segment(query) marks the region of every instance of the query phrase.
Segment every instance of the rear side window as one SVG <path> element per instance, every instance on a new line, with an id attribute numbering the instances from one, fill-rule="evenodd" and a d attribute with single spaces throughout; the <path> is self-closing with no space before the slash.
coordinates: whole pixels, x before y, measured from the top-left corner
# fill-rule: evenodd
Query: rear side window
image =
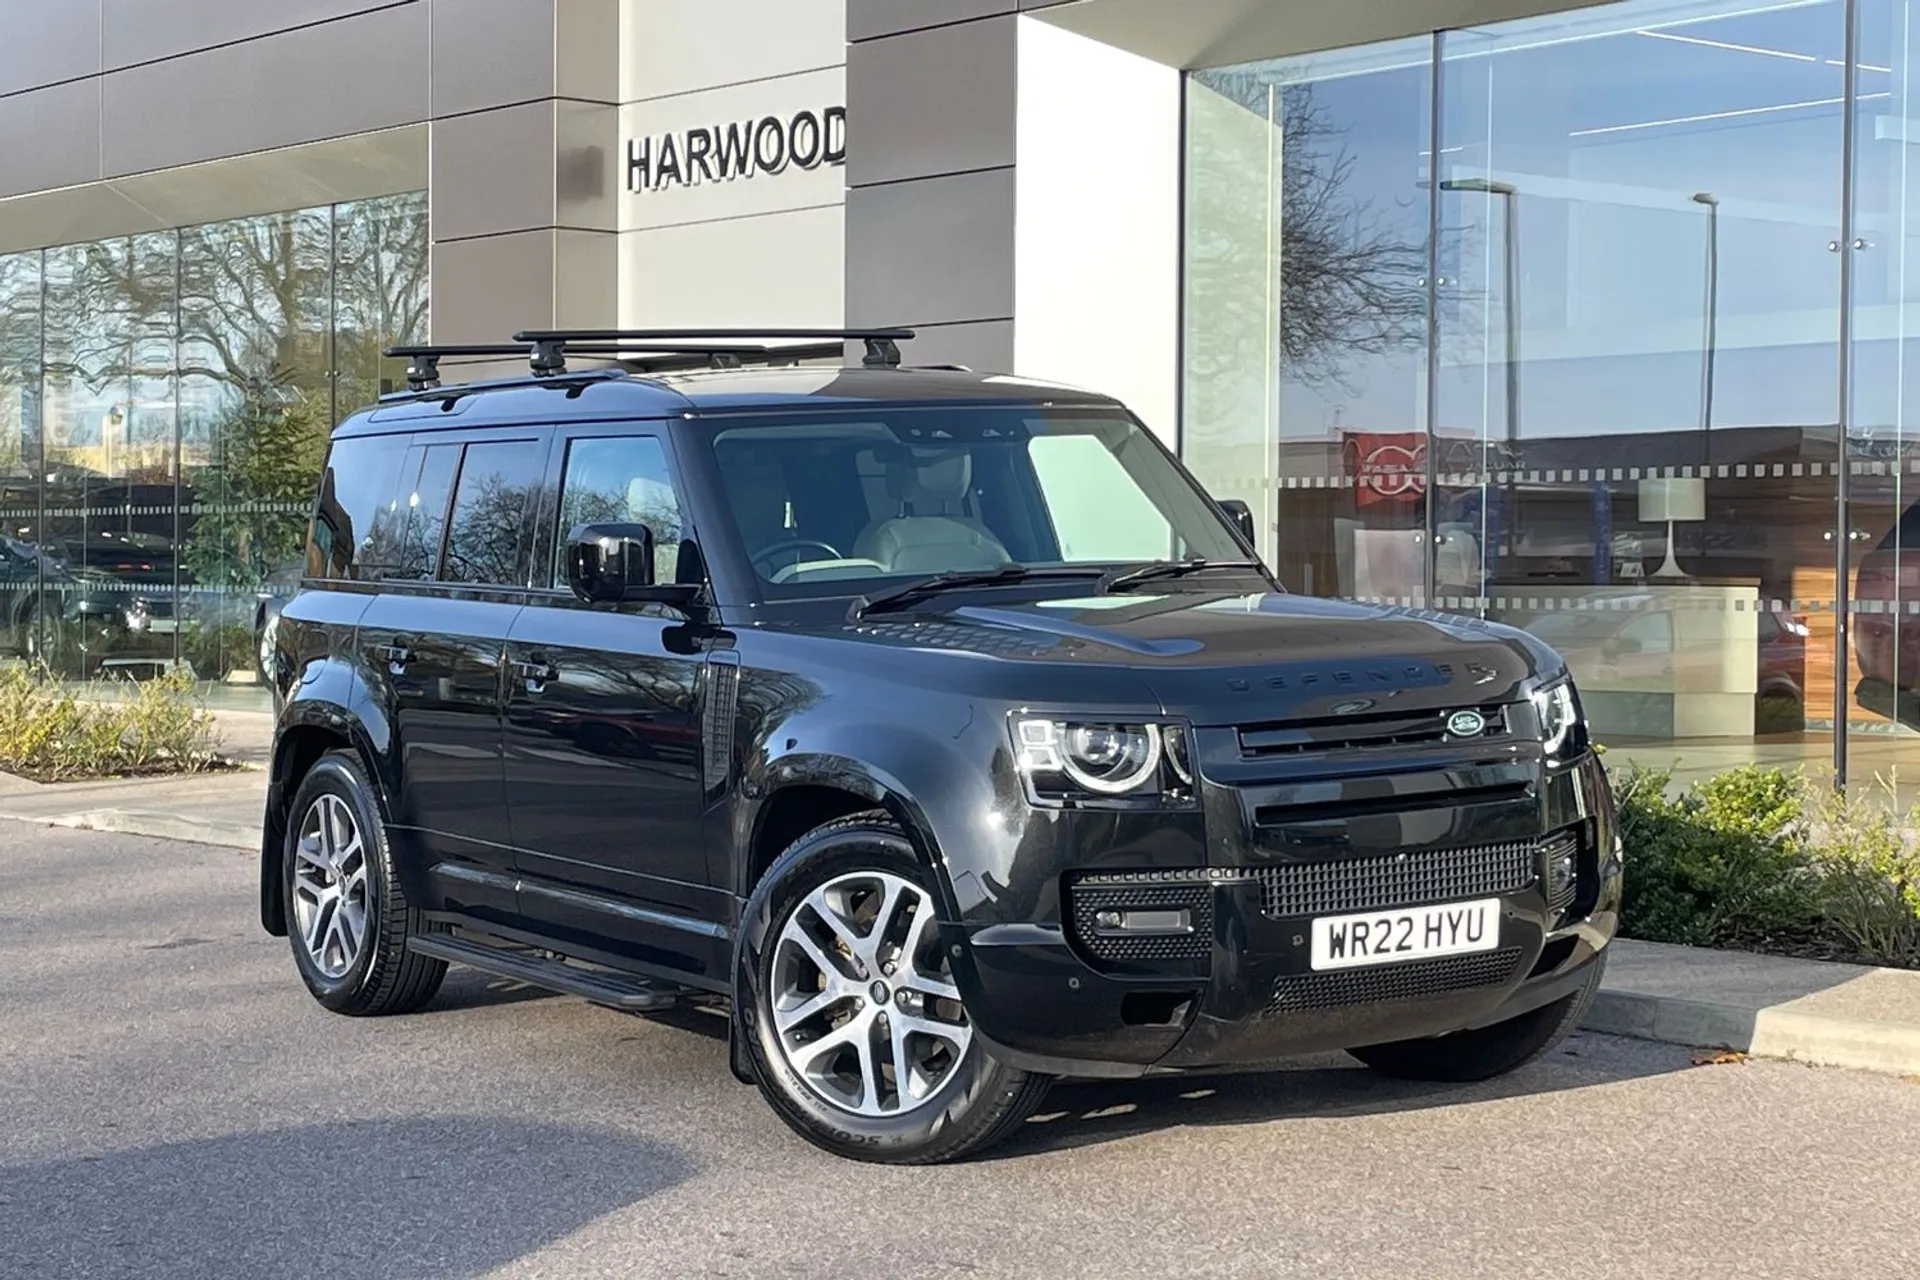
<path id="1" fill-rule="evenodd" d="M 655 540 L 655 581 L 677 582 L 683 529 L 678 498 L 670 477 L 663 448 L 658 439 L 646 436 L 576 438 L 569 443 L 561 490 L 557 545 L 563 546 L 569 531 L 579 525 L 593 523 L 639 523 L 648 526 Z M 564 587 L 565 578 L 556 555 L 550 584 Z"/>
<path id="2" fill-rule="evenodd" d="M 373 436 L 337 440 L 331 448 L 310 533 L 305 568 L 308 577 L 342 580 L 368 580 L 382 575 L 368 562 L 375 549 L 375 526 L 383 516 L 391 517 L 409 444 L 407 436 Z"/>
<path id="3" fill-rule="evenodd" d="M 402 483 L 396 496 L 376 520 L 365 572 L 370 576 L 389 579 L 422 580 L 433 578 L 438 561 L 451 493 L 463 446 L 450 443 L 411 447 L 403 464 Z"/>
<path id="4" fill-rule="evenodd" d="M 529 570 L 531 521 L 527 517 L 540 484 L 545 455 L 543 443 L 531 440 L 469 444 L 460 471 L 448 530 L 442 580 L 455 583 L 525 586 Z"/>

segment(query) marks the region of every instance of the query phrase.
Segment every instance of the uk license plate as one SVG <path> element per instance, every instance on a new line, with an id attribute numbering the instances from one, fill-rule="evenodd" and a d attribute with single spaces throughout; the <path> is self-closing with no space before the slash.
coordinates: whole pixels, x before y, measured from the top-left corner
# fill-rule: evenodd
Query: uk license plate
<path id="1" fill-rule="evenodd" d="M 1481 900 L 1317 918 L 1311 928 L 1311 969 L 1320 971 L 1493 950 L 1499 945 L 1500 900 Z"/>

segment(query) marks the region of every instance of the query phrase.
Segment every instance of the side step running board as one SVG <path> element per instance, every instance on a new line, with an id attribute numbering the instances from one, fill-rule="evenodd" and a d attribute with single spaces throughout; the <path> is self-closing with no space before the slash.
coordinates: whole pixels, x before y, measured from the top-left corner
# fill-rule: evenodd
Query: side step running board
<path id="1" fill-rule="evenodd" d="M 449 961 L 628 1012 L 647 1012 L 672 1008 L 693 991 L 671 983 L 603 970 L 587 970 L 528 950 L 503 948 L 445 934 L 410 935 L 406 947 L 415 953 Z"/>

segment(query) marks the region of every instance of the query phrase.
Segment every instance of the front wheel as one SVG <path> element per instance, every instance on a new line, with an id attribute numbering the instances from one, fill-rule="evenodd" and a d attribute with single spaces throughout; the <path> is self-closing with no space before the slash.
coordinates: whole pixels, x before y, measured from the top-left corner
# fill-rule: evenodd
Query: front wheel
<path id="1" fill-rule="evenodd" d="M 1366 1065 L 1388 1075 L 1404 1079 L 1461 1083 L 1486 1080 L 1508 1073 L 1541 1057 L 1576 1028 L 1600 988 L 1606 961 L 1604 953 L 1591 963 L 1581 987 L 1554 1002 L 1493 1025 L 1430 1038 L 1394 1042 L 1349 1050 L 1350 1054 Z"/>
<path id="2" fill-rule="evenodd" d="M 803 1137 L 834 1154 L 874 1163 L 928 1164 L 957 1159 L 998 1143 L 1033 1112 L 1050 1081 L 993 1060 L 975 1034 L 953 978 L 930 876 L 891 817 L 878 810 L 826 824 L 797 841 L 768 870 L 748 902 L 734 999 L 751 1072 L 776 1113 Z"/>

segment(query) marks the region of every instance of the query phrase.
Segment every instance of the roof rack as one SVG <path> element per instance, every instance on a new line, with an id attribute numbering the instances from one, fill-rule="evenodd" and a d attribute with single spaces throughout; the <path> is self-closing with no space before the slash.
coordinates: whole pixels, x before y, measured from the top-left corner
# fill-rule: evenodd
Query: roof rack
<path id="1" fill-rule="evenodd" d="M 546 377 L 567 373 L 566 353 L 610 356 L 629 369 L 650 372 L 705 367 L 739 367 L 749 359 L 770 364 L 790 364 L 802 359 L 826 359 L 840 354 L 846 341 L 862 341 L 865 346 L 864 366 L 897 368 L 902 361 L 898 343 L 916 336 L 910 329 L 729 328 L 702 330 L 655 329 L 641 330 L 528 330 L 515 333 L 510 344 L 399 345 L 387 348 L 385 355 L 409 360 L 406 375 L 410 391 L 419 392 L 440 386 L 438 363 L 444 358 L 518 356 L 527 357 L 532 375 Z"/>

